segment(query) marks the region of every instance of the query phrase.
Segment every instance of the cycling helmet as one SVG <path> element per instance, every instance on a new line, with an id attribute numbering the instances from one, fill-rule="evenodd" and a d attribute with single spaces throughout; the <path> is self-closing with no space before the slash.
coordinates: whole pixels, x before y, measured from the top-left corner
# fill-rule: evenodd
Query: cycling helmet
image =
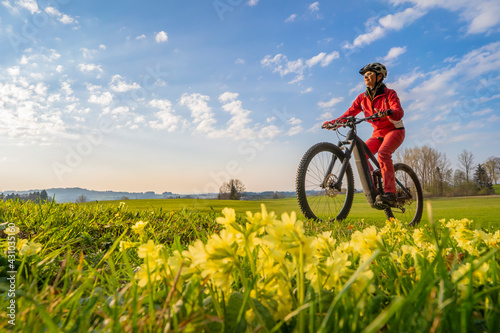
<path id="1" fill-rule="evenodd" d="M 383 64 L 379 63 L 370 63 L 363 67 L 359 72 L 363 76 L 366 72 L 371 71 L 377 74 L 383 74 L 383 76 L 384 80 L 387 76 L 387 70 L 385 66 Z"/>

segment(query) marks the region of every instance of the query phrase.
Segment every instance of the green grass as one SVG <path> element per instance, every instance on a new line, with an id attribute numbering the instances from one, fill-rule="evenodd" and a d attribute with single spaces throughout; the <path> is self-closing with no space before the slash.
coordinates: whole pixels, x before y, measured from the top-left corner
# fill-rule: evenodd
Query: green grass
<path id="1" fill-rule="evenodd" d="M 202 212 L 219 212 L 226 207 L 234 208 L 237 214 L 243 214 L 247 211 L 259 211 L 261 202 L 265 204 L 268 211 L 273 211 L 279 216 L 285 212 L 295 211 L 300 218 L 304 219 L 295 198 L 287 198 L 274 200 L 252 201 L 214 200 L 196 199 L 169 199 L 147 200 L 126 200 L 125 204 L 129 210 L 161 210 L 169 212 L 184 209 L 190 209 Z M 474 221 L 473 227 L 479 229 L 500 230 L 500 197 L 492 196 L 479 197 L 436 198 L 430 199 L 434 220 L 447 219 L 461 219 L 465 218 Z M 353 224 L 364 222 L 364 224 L 383 225 L 386 219 L 384 212 L 373 209 L 367 204 L 364 194 L 359 193 L 354 196 L 354 202 L 348 217 L 344 223 Z M 118 206 L 121 201 L 105 201 L 96 203 L 87 203 L 87 205 L 100 205 L 112 207 Z M 421 224 L 425 224 L 429 222 L 427 206 L 425 203 Z"/>
<path id="2" fill-rule="evenodd" d="M 260 212 L 260 202 L 197 200 L 130 200 L 125 207 L 118 202 L 69 204 L 0 201 L 0 248 L 8 249 L 7 228 L 12 224 L 20 228 L 15 238 L 18 244 L 29 240 L 38 250 L 29 254 L 18 248 L 12 258 L 0 250 L 0 310 L 5 314 L 13 297 L 9 295 L 11 271 L 15 270 L 16 327 L 9 324 L 5 316 L 0 323 L 0 331 L 27 332 L 228 332 L 241 331 L 278 332 L 500 332 L 500 260 L 498 246 L 500 239 L 492 233 L 475 233 L 464 220 L 446 225 L 439 223 L 405 231 L 395 222 L 385 225 L 383 214 L 370 208 L 358 194 L 350 220 L 343 223 L 354 225 L 305 222 L 303 230 L 300 223 L 262 218 L 257 214 L 247 221 L 242 215 L 245 211 Z M 432 200 L 434 218 L 464 217 L 495 221 L 498 214 L 498 197 Z M 265 201 L 268 211 L 282 212 L 298 209 L 294 199 Z M 239 214 L 234 221 L 226 216 L 225 227 L 214 220 L 221 215 L 220 208 L 236 207 Z M 139 221 L 148 222 L 142 235 L 131 228 Z M 329 277 L 335 278 L 336 282 L 322 288 L 315 282 Z M 120 252 L 120 241 L 126 241 L 132 247 Z M 146 247 L 148 255 L 157 256 L 151 261 L 143 255 L 146 243 L 154 246 Z M 176 253 L 183 258 L 186 271 L 180 274 L 180 260 Z M 178 254 L 194 243 L 187 253 Z M 137 274 L 146 270 L 146 276 Z"/>
<path id="3" fill-rule="evenodd" d="M 495 192 L 495 194 L 500 194 L 500 184 L 498 185 L 493 185 L 493 188 Z"/>

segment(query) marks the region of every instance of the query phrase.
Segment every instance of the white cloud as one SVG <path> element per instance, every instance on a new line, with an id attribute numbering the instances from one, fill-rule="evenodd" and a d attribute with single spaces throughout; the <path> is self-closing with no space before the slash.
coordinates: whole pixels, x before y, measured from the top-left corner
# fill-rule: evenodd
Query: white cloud
<path id="1" fill-rule="evenodd" d="M 339 52 L 335 51 L 327 55 L 325 52 L 322 52 L 316 56 L 313 57 L 306 61 L 306 63 L 308 67 L 312 67 L 318 64 L 319 62 L 321 65 L 321 67 L 325 67 L 329 65 L 334 59 L 339 58 Z"/>
<path id="2" fill-rule="evenodd" d="M 315 2 L 310 5 L 309 6 L 308 8 L 310 12 L 314 12 L 319 11 L 319 2 Z"/>
<path id="3" fill-rule="evenodd" d="M 136 37 L 135 39 L 138 40 L 146 39 L 146 35 L 144 34 L 141 35 Z"/>
<path id="4" fill-rule="evenodd" d="M 232 117 L 227 123 L 227 127 L 224 131 L 224 135 L 232 137 L 236 139 L 247 138 L 251 138 L 255 135 L 252 129 L 247 128 L 247 125 L 252 121 L 249 117 L 252 111 L 247 110 L 242 107 L 242 102 L 238 100 L 239 94 L 230 92 L 225 92 L 219 96 L 219 101 L 223 104 L 222 107 L 223 110 L 230 113 Z"/>
<path id="5" fill-rule="evenodd" d="M 216 132 L 214 126 L 216 122 L 211 107 L 207 104 L 211 97 L 197 93 L 190 94 L 184 93 L 180 99 L 179 104 L 185 106 L 190 110 L 193 123 L 197 126 L 196 129 L 197 131 L 205 133 L 212 133 Z"/>
<path id="6" fill-rule="evenodd" d="M 390 0 L 393 4 L 398 5 L 406 3 L 414 4 L 417 7 L 427 10 L 439 8 L 454 12 L 458 12 L 459 16 L 468 24 L 467 30 L 467 34 L 487 33 L 500 24 L 500 17 L 498 14 L 500 11 L 500 2 L 496 0 L 477 0 L 473 1 L 465 0 Z"/>
<path id="7" fill-rule="evenodd" d="M 150 101 L 148 105 L 161 110 L 155 113 L 157 120 L 148 122 L 151 128 L 165 130 L 172 132 L 176 130 L 181 119 L 181 117 L 173 114 L 172 104 L 169 100 L 163 99 L 155 99 Z"/>
<path id="8" fill-rule="evenodd" d="M 302 120 L 295 117 L 293 117 L 289 119 L 288 122 L 289 124 L 294 125 L 298 125 L 302 123 Z"/>
<path id="9" fill-rule="evenodd" d="M 288 136 L 292 136 L 300 133 L 304 131 L 303 130 L 302 126 L 294 126 L 290 128 L 287 133 Z"/>
<path id="10" fill-rule="evenodd" d="M 237 64 L 241 64 L 241 65 L 245 64 L 245 60 L 240 58 L 239 58 L 234 62 Z"/>
<path id="11" fill-rule="evenodd" d="M 45 12 L 50 15 L 54 17 L 60 22 L 66 25 L 69 24 L 77 24 L 78 22 L 72 17 L 63 13 L 59 12 L 59 10 L 54 7 L 50 6 L 49 6 L 45 8 Z"/>
<path id="12" fill-rule="evenodd" d="M 260 1 L 258 0 L 248 0 L 248 4 L 249 6 L 253 6 L 258 5 L 256 4 Z"/>
<path id="13" fill-rule="evenodd" d="M 391 48 L 386 56 L 382 58 L 379 58 L 378 60 L 384 63 L 386 66 L 393 63 L 396 59 L 407 51 L 407 47 L 405 46 L 403 47 L 395 47 Z"/>
<path id="14" fill-rule="evenodd" d="M 289 16 L 285 21 L 285 23 L 294 22 L 297 17 L 297 15 L 295 14 L 293 14 Z"/>
<path id="15" fill-rule="evenodd" d="M 292 136 L 301 133 L 303 130 L 302 125 L 301 127 L 302 120 L 295 117 L 293 117 L 288 120 L 288 123 L 293 126 L 288 130 L 287 135 L 290 136 Z"/>
<path id="16" fill-rule="evenodd" d="M 32 14 L 38 13 L 39 11 L 39 9 L 36 1 L 34 0 L 17 0 L 16 4 L 17 6 L 28 10 Z"/>
<path id="17" fill-rule="evenodd" d="M 14 67 L 7 68 L 5 71 L 8 75 L 13 76 L 19 76 L 20 72 L 20 67 L 18 66 L 12 66 Z"/>
<path id="18" fill-rule="evenodd" d="M 166 32 L 162 31 L 160 31 L 160 32 L 156 34 L 155 39 L 157 43 L 163 43 L 168 41 L 168 36 Z"/>
<path id="19" fill-rule="evenodd" d="M 140 89 L 142 87 L 137 83 L 133 82 L 133 83 L 126 83 L 120 75 L 114 75 L 109 85 L 112 90 L 116 92 L 126 92 L 132 90 Z"/>
<path id="20" fill-rule="evenodd" d="M 111 104 L 113 100 L 113 95 L 109 92 L 105 92 L 99 95 L 97 94 L 91 94 L 88 100 L 89 103 L 98 104 L 102 106 L 107 106 Z"/>
<path id="21" fill-rule="evenodd" d="M 238 93 L 226 92 L 219 96 L 219 100 L 221 103 L 225 103 L 230 102 L 236 100 L 239 96 L 239 94 Z"/>
<path id="22" fill-rule="evenodd" d="M 326 102 L 318 102 L 318 106 L 321 108 L 331 108 L 337 104 L 343 101 L 343 97 L 334 98 L 336 97 L 333 98 Z"/>
<path id="23" fill-rule="evenodd" d="M 77 68 L 83 73 L 87 73 L 96 71 L 100 72 L 104 72 L 103 71 L 100 65 L 96 65 L 91 63 L 86 64 L 82 63 L 77 66 Z"/>
<path id="24" fill-rule="evenodd" d="M 311 87 L 306 88 L 305 90 L 301 91 L 301 94 L 305 94 L 313 91 L 313 88 Z"/>
<path id="25" fill-rule="evenodd" d="M 328 54 L 322 52 L 315 56 L 307 60 L 303 60 L 302 58 L 292 61 L 288 60 L 287 56 L 282 54 L 278 54 L 273 57 L 270 55 L 266 55 L 261 61 L 262 66 L 272 69 L 273 72 L 278 73 L 282 76 L 285 76 L 289 74 L 295 74 L 295 78 L 288 83 L 295 83 L 304 79 L 304 72 L 307 68 L 311 68 L 319 64 L 323 67 L 328 66 L 334 59 L 339 58 L 339 54 L 336 50 Z"/>
<path id="26" fill-rule="evenodd" d="M 447 65 L 427 73 L 416 71 L 405 76 L 390 85 L 395 88 L 404 104 L 406 114 L 405 118 L 411 121 L 421 119 L 433 119 L 441 123 L 446 122 L 450 130 L 448 137 L 457 133 L 452 128 L 461 130 L 474 118 L 470 115 L 484 109 L 483 103 L 497 92 L 495 85 L 488 81 L 492 74 L 498 79 L 500 64 L 500 42 L 494 42 L 471 51 L 461 57 L 457 57 L 457 62 L 453 65 L 445 64 Z M 462 124 L 457 127 L 449 126 L 453 121 Z M 475 89 L 470 90 L 471 84 Z M 435 118 L 436 114 L 440 117 Z"/>
<path id="27" fill-rule="evenodd" d="M 386 35 L 387 31 L 394 30 L 398 31 L 409 25 L 427 13 L 427 11 L 416 7 L 414 8 L 408 8 L 401 12 L 387 15 L 379 19 L 377 24 L 368 26 L 369 31 L 356 37 L 352 44 L 347 42 L 343 47 L 347 49 L 352 49 L 368 45 Z M 374 18 L 371 18 L 368 22 L 372 22 Z"/>

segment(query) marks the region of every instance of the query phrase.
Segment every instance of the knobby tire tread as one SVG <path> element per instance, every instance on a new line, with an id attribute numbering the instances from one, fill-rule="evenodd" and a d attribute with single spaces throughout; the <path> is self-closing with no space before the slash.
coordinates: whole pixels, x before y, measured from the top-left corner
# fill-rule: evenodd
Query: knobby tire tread
<path id="1" fill-rule="evenodd" d="M 305 180 L 309 164 L 314 156 L 323 151 L 328 151 L 336 155 L 340 161 L 344 160 L 345 156 L 342 150 L 334 144 L 327 142 L 321 142 L 311 147 L 303 156 L 299 165 L 296 178 L 296 189 L 299 207 L 306 218 L 311 219 L 320 220 L 312 211 L 307 200 L 305 184 Z M 348 164 L 344 177 L 343 182 L 346 182 L 347 191 L 346 195 L 346 199 L 342 208 L 335 219 L 337 221 L 345 219 L 349 213 L 352 206 L 355 188 L 354 187 L 354 179 L 351 166 Z"/>

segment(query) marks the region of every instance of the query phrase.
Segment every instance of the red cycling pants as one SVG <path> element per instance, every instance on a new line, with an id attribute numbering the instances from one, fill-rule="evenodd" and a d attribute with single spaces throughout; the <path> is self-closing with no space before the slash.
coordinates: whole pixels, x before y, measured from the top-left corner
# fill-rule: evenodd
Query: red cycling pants
<path id="1" fill-rule="evenodd" d="M 387 193 L 396 193 L 395 173 L 392 159 L 392 155 L 395 151 L 402 143 L 405 137 L 405 129 L 397 129 L 389 132 L 383 137 L 376 137 L 374 136 L 367 140 L 366 143 L 372 154 L 376 154 L 378 151 L 378 161 L 380 165 L 384 186 L 384 191 Z"/>

